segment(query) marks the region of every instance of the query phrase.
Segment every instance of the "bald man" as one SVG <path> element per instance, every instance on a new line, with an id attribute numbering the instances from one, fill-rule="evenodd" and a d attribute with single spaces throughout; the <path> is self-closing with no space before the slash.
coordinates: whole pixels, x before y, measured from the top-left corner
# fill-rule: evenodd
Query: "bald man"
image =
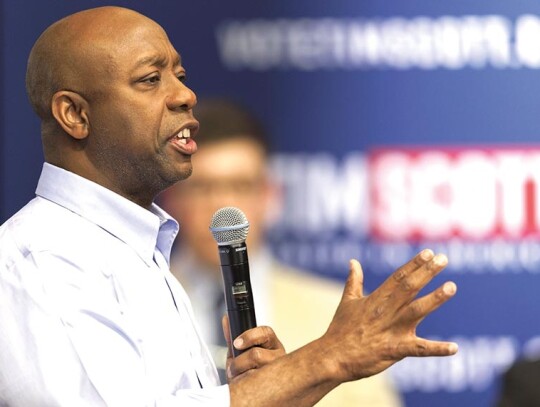
<path id="1" fill-rule="evenodd" d="M 218 386 L 216 371 L 205 345 L 200 339 L 186 293 L 169 272 L 169 254 L 179 225 L 153 202 L 157 193 L 190 175 L 198 124 L 192 114 L 196 96 L 184 83 L 185 73 L 179 56 L 159 24 L 133 11 L 112 6 L 84 11 L 64 18 L 46 29 L 31 51 L 27 72 L 27 87 L 30 100 L 41 121 L 45 161 L 34 199 L 0 227 L 0 406 L 184 406 L 188 405 L 235 406 L 310 406 L 342 382 L 360 379 L 378 373 L 407 356 L 447 356 L 455 353 L 458 345 L 416 337 L 416 327 L 421 320 L 453 296 L 457 288 L 450 281 L 419 299 L 416 294 L 446 266 L 446 257 L 425 250 L 401 268 L 369 296 L 362 296 L 363 275 L 359 263 L 353 259 L 342 299 L 325 335 L 287 355 L 270 327 L 260 327 L 243 333 L 230 345 L 247 352 L 228 362 L 228 385 Z"/>

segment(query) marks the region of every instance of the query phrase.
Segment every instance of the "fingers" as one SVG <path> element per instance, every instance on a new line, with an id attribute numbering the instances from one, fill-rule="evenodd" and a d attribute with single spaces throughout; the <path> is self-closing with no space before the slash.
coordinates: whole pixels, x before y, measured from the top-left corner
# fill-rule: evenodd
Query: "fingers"
<path id="1" fill-rule="evenodd" d="M 424 249 L 419 253 L 412 259 L 393 273 L 392 277 L 395 281 L 400 282 L 406 279 L 412 273 L 420 267 L 428 262 L 433 259 L 434 253 L 429 249 Z"/>
<path id="2" fill-rule="evenodd" d="M 342 299 L 343 300 L 351 298 L 359 298 L 363 297 L 363 280 L 364 278 L 362 269 L 360 264 L 356 259 L 351 259 L 349 265 L 349 275 L 344 288 Z"/>
<path id="3" fill-rule="evenodd" d="M 417 254 L 414 258 L 396 271 L 381 285 L 380 290 L 383 297 L 389 296 L 401 298 L 401 301 L 395 301 L 396 310 L 409 303 L 418 293 L 425 286 L 439 273 L 446 267 L 448 260 L 446 256 L 442 254 L 434 255 L 431 250 L 427 249 Z"/>
<path id="4" fill-rule="evenodd" d="M 447 259 L 445 255 L 440 254 L 436 255 L 429 249 L 425 249 L 419 253 L 410 261 L 398 269 L 392 276 L 392 280 L 399 286 L 403 286 L 407 289 L 410 284 L 411 286 L 411 279 L 418 277 L 422 277 L 427 282 L 435 275 L 425 272 L 432 270 L 439 273 L 447 264 Z"/>
<path id="5" fill-rule="evenodd" d="M 271 350 L 259 347 L 254 347 L 245 351 L 241 354 L 232 359 L 231 363 L 228 368 L 227 373 L 228 379 L 230 380 L 248 372 L 254 369 L 257 369 L 262 367 L 283 355 L 282 351 L 276 350 Z"/>
<path id="6" fill-rule="evenodd" d="M 248 372 L 253 369 L 257 369 L 269 363 L 285 354 L 285 349 L 271 328 L 266 326 L 261 326 L 249 330 L 243 333 L 235 339 L 233 343 L 235 347 L 240 350 L 244 350 L 244 352 L 232 359 L 227 371 L 227 375 L 229 380 L 236 378 Z"/>
<path id="7" fill-rule="evenodd" d="M 408 282 L 402 281 L 402 287 L 407 289 L 408 288 L 412 290 L 417 292 L 427 285 L 430 281 L 446 267 L 448 263 L 448 258 L 443 254 L 437 254 L 424 264 L 410 274 L 409 278 L 407 278 Z"/>
<path id="8" fill-rule="evenodd" d="M 399 358 L 402 358 L 410 356 L 416 357 L 439 356 L 441 357 L 446 356 L 450 356 L 456 354 L 458 350 L 458 344 L 454 342 L 433 341 L 422 338 L 417 338 L 409 344 L 401 344 L 399 347 Z"/>
<path id="9" fill-rule="evenodd" d="M 429 314 L 438 308 L 447 301 L 454 296 L 457 290 L 457 286 L 452 282 L 447 282 L 434 291 L 412 302 L 407 309 L 406 314 L 406 319 L 410 321 L 414 321 L 418 324 Z"/>
<path id="10" fill-rule="evenodd" d="M 412 302 L 405 310 L 405 322 L 408 321 L 416 326 L 429 314 L 453 297 L 457 291 L 457 286 L 452 282 L 447 282 L 432 292 Z M 410 356 L 420 357 L 431 356 L 447 356 L 454 355 L 458 350 L 458 345 L 453 342 L 434 341 L 428 340 L 414 336 L 413 341 L 405 341 L 398 346 L 398 358 Z"/>
<path id="11" fill-rule="evenodd" d="M 243 333 L 236 338 L 233 343 L 234 347 L 239 350 L 244 350 L 255 346 L 259 346 L 268 349 L 283 349 L 283 346 L 275 334 L 272 328 L 265 326 L 262 326 L 253 328 Z"/>

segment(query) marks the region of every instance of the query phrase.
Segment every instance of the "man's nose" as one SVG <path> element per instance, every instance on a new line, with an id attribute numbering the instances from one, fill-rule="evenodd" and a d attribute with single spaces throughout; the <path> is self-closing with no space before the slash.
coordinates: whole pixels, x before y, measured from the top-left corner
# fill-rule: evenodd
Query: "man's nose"
<path id="1" fill-rule="evenodd" d="M 171 79 L 170 90 L 170 94 L 167 100 L 167 104 L 169 109 L 174 110 L 180 109 L 185 110 L 191 110 L 195 106 L 197 102 L 197 98 L 194 92 L 181 81 L 175 77 Z"/>

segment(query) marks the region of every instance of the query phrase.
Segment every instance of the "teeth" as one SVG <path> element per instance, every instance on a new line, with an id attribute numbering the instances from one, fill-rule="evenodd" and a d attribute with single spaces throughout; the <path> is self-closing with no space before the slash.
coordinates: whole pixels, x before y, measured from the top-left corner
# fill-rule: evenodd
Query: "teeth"
<path id="1" fill-rule="evenodd" d="M 187 138 L 190 138 L 190 129 L 186 128 L 182 130 L 177 134 L 177 138 L 184 142 L 185 142 Z"/>
<path id="2" fill-rule="evenodd" d="M 187 142 L 190 137 L 190 129 L 186 128 L 185 128 L 178 133 L 176 137 L 181 144 L 187 144 Z"/>

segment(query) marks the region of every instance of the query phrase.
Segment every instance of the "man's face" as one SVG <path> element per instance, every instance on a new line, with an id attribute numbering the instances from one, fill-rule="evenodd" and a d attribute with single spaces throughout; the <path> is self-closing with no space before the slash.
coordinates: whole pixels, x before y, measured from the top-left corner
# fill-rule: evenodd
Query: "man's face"
<path id="1" fill-rule="evenodd" d="M 185 73 L 177 53 L 161 28 L 150 20 L 143 20 L 112 33 L 109 40 L 99 40 L 102 67 L 88 70 L 86 87 L 89 104 L 89 119 L 90 129 L 86 149 L 87 154 L 102 179 L 96 180 L 103 185 L 127 197 L 136 197 L 141 194 L 155 194 L 176 182 L 189 176 L 192 170 L 191 156 L 196 150 L 196 144 L 192 139 L 182 140 L 180 136 L 192 135 L 198 130 L 198 122 L 193 118 L 192 109 L 196 102 L 195 94 L 184 85 Z"/>
<path id="2" fill-rule="evenodd" d="M 194 164 L 193 176 L 171 188 L 165 195 L 164 207 L 181 222 L 181 242 L 201 260 L 209 265 L 218 265 L 219 261 L 215 242 L 208 228 L 213 214 L 218 209 L 225 206 L 236 206 L 244 212 L 250 223 L 250 229 L 247 240 L 251 252 L 260 245 L 265 225 L 265 218 L 273 199 L 273 189 L 266 176 L 266 160 L 263 150 L 254 142 L 245 138 L 232 138 L 229 140 L 205 144 L 193 158 Z"/>

